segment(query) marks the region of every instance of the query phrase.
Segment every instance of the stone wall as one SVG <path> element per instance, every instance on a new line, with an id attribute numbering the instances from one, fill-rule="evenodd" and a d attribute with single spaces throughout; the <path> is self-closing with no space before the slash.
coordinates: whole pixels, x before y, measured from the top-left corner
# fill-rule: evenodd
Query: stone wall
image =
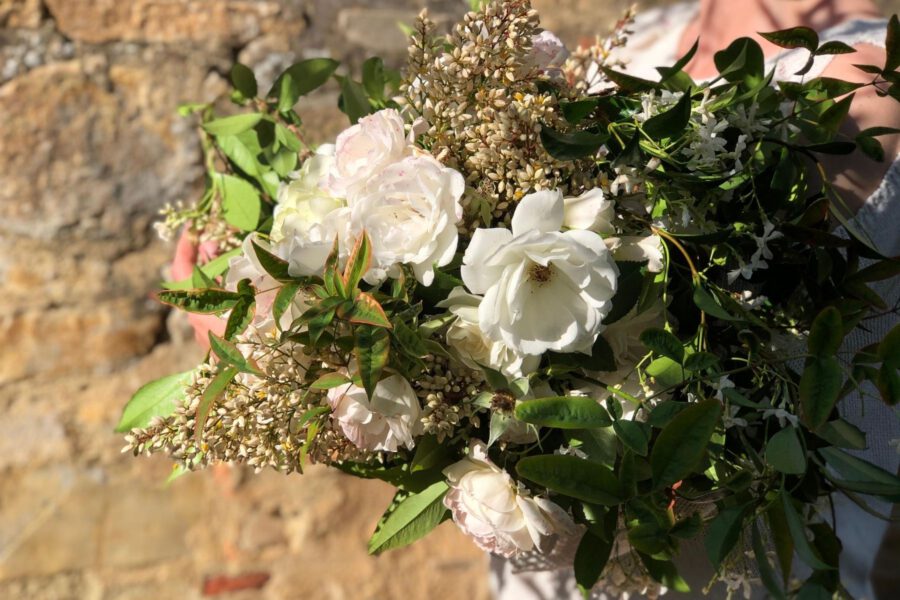
<path id="1" fill-rule="evenodd" d="M 409 22 L 426 3 L 438 21 L 450 22 L 465 10 L 461 0 L 0 0 L 0 341 L 0 598 L 67 599 L 191 598 L 221 594 L 241 598 L 487 598 L 485 558 L 448 523 L 422 543 L 375 559 L 365 555 L 365 541 L 392 492 L 385 486 L 314 468 L 302 478 L 222 468 L 180 479 L 167 489 L 162 484 L 171 465 L 161 458 L 137 460 L 118 454 L 123 441 L 112 430 L 124 402 L 143 381 L 189 367 L 200 358 L 182 319 L 169 315 L 149 298 L 173 249 L 155 238 L 150 223 L 164 202 L 195 198 L 200 184 L 199 151 L 191 124 L 174 114 L 181 101 L 212 101 L 227 91 L 224 77 L 235 58 L 253 67 L 265 86 L 281 68 L 301 58 L 326 55 L 345 59 L 352 69 L 374 52 L 399 65 L 406 47 L 396 22 Z M 607 27 L 627 1 L 536 0 L 548 23 L 571 43 Z M 303 112 L 323 140 L 345 124 L 335 108 L 335 91 L 327 89 L 304 104 Z"/>

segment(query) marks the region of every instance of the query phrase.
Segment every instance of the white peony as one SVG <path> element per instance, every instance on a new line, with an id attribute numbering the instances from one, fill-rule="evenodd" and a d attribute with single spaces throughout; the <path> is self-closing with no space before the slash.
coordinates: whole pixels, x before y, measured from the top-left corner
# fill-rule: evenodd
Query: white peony
<path id="1" fill-rule="evenodd" d="M 560 352 L 589 351 L 602 327 L 602 320 L 611 308 L 617 285 L 618 270 L 601 238 L 593 232 L 581 230 L 558 231 L 564 222 L 564 204 L 558 192 L 538 192 L 526 196 L 521 200 L 512 219 L 512 231 L 503 228 L 477 229 L 463 258 L 462 277 L 468 289 L 485 297 L 479 307 L 479 325 L 489 338 L 501 341 L 520 353 L 538 355 L 550 350 Z"/>
<path id="2" fill-rule="evenodd" d="M 345 238 L 349 224 L 349 211 L 344 200 L 333 196 L 322 187 L 327 171 L 333 163 L 333 146 L 322 146 L 317 153 L 306 161 L 294 180 L 281 187 L 273 216 L 271 238 L 280 255 L 288 261 L 290 274 L 296 276 L 320 274 L 336 238 Z"/>
<path id="3" fill-rule="evenodd" d="M 443 503 L 450 509 L 454 522 L 484 550 L 508 557 L 535 549 L 545 550 L 547 541 L 557 535 L 574 535 L 575 526 L 570 516 L 560 507 L 548 499 L 540 497 L 532 497 L 519 487 L 509 474 L 499 468 L 490 461 L 484 443 L 474 439 L 470 446 L 469 456 L 443 470 L 450 486 Z"/>
<path id="4" fill-rule="evenodd" d="M 366 230 L 372 242 L 372 263 L 365 281 L 375 284 L 389 276 L 396 277 L 400 275 L 399 266 L 404 263 L 411 266 L 418 281 L 427 286 L 434 280 L 433 267 L 447 265 L 453 259 L 458 243 L 457 223 L 462 217 L 461 199 L 465 186 L 463 176 L 455 170 L 446 167 L 429 155 L 422 154 L 405 158 L 386 167 L 357 192 L 352 193 L 348 199 L 351 212 L 351 223 L 355 236 Z"/>
<path id="5" fill-rule="evenodd" d="M 510 379 L 520 378 L 534 372 L 539 365 L 540 357 L 520 354 L 502 342 L 489 339 L 479 327 L 478 308 L 482 299 L 466 292 L 462 287 L 455 287 L 450 293 L 447 299 L 439 304 L 456 317 L 448 329 L 446 335 L 447 343 L 458 352 L 462 361 L 471 368 L 478 369 L 480 365 L 489 367 L 500 372 Z"/>
<path id="6" fill-rule="evenodd" d="M 229 268 L 225 278 L 225 289 L 236 290 L 239 282 L 244 279 L 249 279 L 251 284 L 256 290 L 254 316 L 251 326 L 262 332 L 274 330 L 275 324 L 272 309 L 275 298 L 282 285 L 268 274 L 258 260 L 253 243 L 278 256 L 278 249 L 270 246 L 254 232 L 247 236 L 242 243 L 242 253 L 229 260 Z M 292 303 L 282 315 L 278 325 L 283 331 L 309 307 L 305 301 L 304 295 L 301 293 L 296 295 Z"/>
<path id="7" fill-rule="evenodd" d="M 615 217 L 614 202 L 606 198 L 601 188 L 595 188 L 585 192 L 579 196 L 564 198 L 564 218 L 563 225 L 570 229 L 578 229 L 589 230 L 605 234 L 615 233 L 615 228 L 612 223 Z"/>
<path id="8" fill-rule="evenodd" d="M 360 119 L 358 123 L 339 134 L 336 140 L 334 162 L 330 167 L 325 186 L 332 195 L 344 198 L 350 191 L 366 184 L 369 179 L 388 166 L 411 154 L 412 148 L 405 135 L 403 119 L 397 110 L 385 109 Z"/>
<path id="9" fill-rule="evenodd" d="M 421 407 L 414 391 L 406 379 L 398 375 L 392 375 L 378 382 L 370 400 L 364 389 L 353 384 L 340 385 L 328 391 L 327 397 L 332 410 L 332 417 L 339 425 L 345 436 L 361 450 L 396 452 L 401 445 L 411 450 L 415 445 L 414 436 L 419 435 L 422 427 L 420 419 Z"/>

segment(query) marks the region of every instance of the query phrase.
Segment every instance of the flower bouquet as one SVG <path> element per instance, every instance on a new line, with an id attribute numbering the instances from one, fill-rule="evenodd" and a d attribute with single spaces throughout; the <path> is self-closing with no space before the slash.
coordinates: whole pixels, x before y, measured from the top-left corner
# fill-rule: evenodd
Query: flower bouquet
<path id="1" fill-rule="evenodd" d="M 855 226 L 820 157 L 859 151 L 883 160 L 878 137 L 895 130 L 874 127 L 849 139 L 839 132 L 858 84 L 825 78 L 775 83 L 757 43 L 743 37 L 716 55 L 717 78 L 697 83 L 682 70 L 697 47 L 651 82 L 624 74 L 611 51 L 626 42 L 629 14 L 606 39 L 569 53 L 546 31 L 526 0 L 487 3 L 442 38 L 424 13 L 411 30 L 408 65 L 398 74 L 375 58 L 365 61 L 359 82 L 325 58 L 308 59 L 285 70 L 263 96 L 250 69 L 239 64 L 230 72 L 239 113 L 219 118 L 209 104 L 183 107 L 199 119 L 207 171 L 205 194 L 195 205 L 166 208 L 163 234 L 182 228 L 218 252 L 185 280 L 165 282 L 159 301 L 192 313 L 222 316 L 221 335 L 209 333 L 209 357 L 198 368 L 147 384 L 127 404 L 119 426 L 134 454 L 165 452 L 177 461 L 178 473 L 225 461 L 291 473 L 316 463 L 392 483 L 398 490 L 368 544 L 372 554 L 409 544 L 450 518 L 483 549 L 508 557 L 549 556 L 569 562 L 583 591 L 613 578 L 622 589 L 688 589 L 674 563 L 683 541 L 699 536 L 719 579 L 752 572 L 773 597 L 839 591 L 839 540 L 827 515 L 829 497 L 839 492 L 865 507 L 870 498 L 900 501 L 900 479 L 853 453 L 867 446 L 866 433 L 841 415 L 846 400 L 894 406 L 900 399 L 900 327 L 862 349 L 841 346 L 850 330 L 891 310 L 870 285 L 900 274 L 900 261 L 883 256 Z M 339 107 L 353 123 L 330 145 L 310 146 L 295 108 L 305 95 L 332 79 L 340 86 Z M 900 98 L 900 24 L 892 19 L 884 65 L 861 66 L 879 93 Z M 776 44 L 818 55 L 854 51 L 841 43 L 820 44 L 813 30 L 798 28 L 763 35 Z M 793 556 L 809 566 L 806 581 L 791 583 Z"/>

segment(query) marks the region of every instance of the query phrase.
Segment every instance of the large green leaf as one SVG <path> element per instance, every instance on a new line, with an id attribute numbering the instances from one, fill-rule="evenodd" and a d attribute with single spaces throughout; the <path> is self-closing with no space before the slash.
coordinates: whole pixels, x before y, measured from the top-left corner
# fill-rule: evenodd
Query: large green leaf
<path id="1" fill-rule="evenodd" d="M 832 356 L 821 357 L 815 356 L 808 360 L 800 380 L 799 391 L 802 419 L 811 429 L 816 430 L 828 421 L 835 404 L 839 397 L 843 381 L 843 376 L 840 363 L 836 357 Z"/>
<path id="2" fill-rule="evenodd" d="M 620 419 L 613 423 L 613 428 L 616 434 L 626 447 L 630 449 L 636 454 L 640 456 L 646 456 L 648 452 L 649 436 L 649 425 L 636 421 Z"/>
<path id="3" fill-rule="evenodd" d="M 280 112 L 290 111 L 300 98 L 324 84 L 331 76 L 340 64 L 336 60 L 325 58 L 313 58 L 296 63 L 290 67 L 278 77 L 267 95 L 271 98 L 277 98 L 278 102 L 277 107 Z"/>
<path id="4" fill-rule="evenodd" d="M 722 410 L 720 403 L 715 400 L 706 400 L 690 406 L 679 413 L 664 427 L 653 446 L 650 459 L 654 483 L 657 489 L 671 485 L 690 475 L 699 462 L 719 421 Z"/>
<path id="5" fill-rule="evenodd" d="M 115 431 L 120 432 L 126 432 L 136 428 L 147 427 L 154 416 L 168 416 L 174 412 L 177 402 L 184 397 L 185 386 L 190 383 L 192 371 L 186 371 L 161 378 L 146 384 L 138 389 L 126 405 Z"/>
<path id="6" fill-rule="evenodd" d="M 449 489 L 446 482 L 440 480 L 418 493 L 406 495 L 400 492 L 402 499 L 391 506 L 369 541 L 368 549 L 371 554 L 378 554 L 384 551 L 405 546 L 423 537 L 443 521 L 447 512 L 442 500 Z"/>
<path id="7" fill-rule="evenodd" d="M 598 581 L 609 559 L 615 539 L 615 531 L 616 519 L 606 519 L 612 522 L 612 532 L 607 529 L 605 538 L 598 535 L 587 529 L 576 550 L 573 566 L 576 583 L 584 596 L 588 597 L 590 591 Z M 618 513 L 614 512 L 613 517 Z"/>
<path id="8" fill-rule="evenodd" d="M 596 504 L 612 506 L 617 505 L 622 501 L 619 481 L 611 469 L 598 463 L 567 455 L 540 455 L 523 458 L 516 465 L 517 472 L 522 477 L 542 486 L 569 497 Z"/>
<path id="9" fill-rule="evenodd" d="M 245 113 L 218 119 L 204 123 L 202 126 L 204 130 L 213 135 L 219 136 L 236 135 L 248 130 L 255 126 L 264 116 L 259 113 Z"/>
<path id="10" fill-rule="evenodd" d="M 810 567 L 817 570 L 832 570 L 834 567 L 825 563 L 814 549 L 806 535 L 806 528 L 800 516 L 794 507 L 792 499 L 786 492 L 781 492 L 781 502 L 785 520 L 792 538 L 797 555 Z"/>
<path id="11" fill-rule="evenodd" d="M 748 507 L 747 504 L 723 509 L 718 514 L 710 523 L 705 533 L 704 543 L 708 558 L 717 570 L 739 540 L 743 525 L 743 519 Z"/>
<path id="12" fill-rule="evenodd" d="M 250 68 L 240 63 L 235 63 L 230 72 L 230 79 L 234 88 L 246 99 L 252 99 L 257 95 L 258 88 L 254 73 Z"/>
<path id="13" fill-rule="evenodd" d="M 682 363 L 684 358 L 684 348 L 682 344 L 675 335 L 668 331 L 662 329 L 650 328 L 643 331 L 639 336 L 642 343 L 649 349 L 661 356 L 667 357 L 678 363 Z"/>
<path id="14" fill-rule="evenodd" d="M 841 312 L 836 307 L 827 307 L 816 316 L 811 326 L 808 342 L 808 349 L 811 354 L 818 356 L 831 356 L 837 353 L 844 336 Z"/>
<path id="15" fill-rule="evenodd" d="M 219 184 L 222 195 L 222 208 L 225 219 L 229 224 L 244 231 L 253 231 L 257 227 L 261 211 L 261 201 L 259 193 L 254 186 L 242 178 L 226 174 L 219 174 Z"/>
<path id="16" fill-rule="evenodd" d="M 676 137 L 684 131 L 690 121 L 691 111 L 691 91 L 686 91 L 679 100 L 673 107 L 662 113 L 656 115 L 647 120 L 642 126 L 642 130 L 653 139 L 659 139 Z"/>
<path id="17" fill-rule="evenodd" d="M 802 48 L 814 53 L 818 47 L 819 39 L 818 35 L 814 30 L 807 27 L 801 26 L 772 32 L 760 32 L 759 35 L 770 42 L 780 47 L 789 49 Z"/>
<path id="18" fill-rule="evenodd" d="M 515 410 L 516 416 L 519 420 L 541 426 L 562 429 L 590 429 L 608 427 L 612 422 L 606 410 L 593 398 L 572 396 L 568 397 L 555 397 L 530 400 L 519 403 Z"/>
<path id="19" fill-rule="evenodd" d="M 600 134 L 583 131 L 564 133 L 545 127 L 540 132 L 541 141 L 547 153 L 558 160 L 567 161 L 576 160 L 594 155 L 609 138 L 608 134 Z"/>
<path id="20" fill-rule="evenodd" d="M 369 101 L 365 90 L 362 85 L 348 77 L 339 77 L 340 81 L 341 93 L 339 100 L 339 109 L 346 114 L 352 123 L 357 123 L 359 119 L 371 113 L 375 110 Z"/>
<path id="21" fill-rule="evenodd" d="M 779 431 L 771 437 L 766 445 L 765 456 L 766 462 L 774 468 L 782 473 L 798 475 L 806 472 L 806 457 L 796 429 L 789 426 Z"/>
<path id="22" fill-rule="evenodd" d="M 752 524 L 752 547 L 762 582 L 771 596 L 777 600 L 785 600 L 786 597 L 779 583 L 774 570 L 768 558 L 768 553 L 761 536 L 757 522 L 754 520 Z"/>
<path id="23" fill-rule="evenodd" d="M 833 468 L 843 479 L 839 480 L 832 478 L 836 485 L 857 492 L 889 498 L 894 502 L 900 502 L 900 477 L 864 460 L 833 447 L 824 447 L 817 450 L 825 459 L 829 467 Z"/>

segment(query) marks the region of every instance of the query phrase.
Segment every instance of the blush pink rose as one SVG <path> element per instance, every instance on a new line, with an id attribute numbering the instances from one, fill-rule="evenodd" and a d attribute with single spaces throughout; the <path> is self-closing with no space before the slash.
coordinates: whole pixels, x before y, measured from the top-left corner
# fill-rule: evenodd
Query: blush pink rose
<path id="1" fill-rule="evenodd" d="M 444 469 L 450 488 L 443 502 L 450 509 L 454 522 L 483 550 L 507 557 L 533 550 L 545 551 L 547 542 L 555 536 L 573 535 L 576 529 L 571 517 L 559 506 L 546 498 L 532 497 L 514 481 L 509 474 L 496 466 L 488 457 L 487 448 L 482 441 L 472 440 L 468 457 Z"/>

